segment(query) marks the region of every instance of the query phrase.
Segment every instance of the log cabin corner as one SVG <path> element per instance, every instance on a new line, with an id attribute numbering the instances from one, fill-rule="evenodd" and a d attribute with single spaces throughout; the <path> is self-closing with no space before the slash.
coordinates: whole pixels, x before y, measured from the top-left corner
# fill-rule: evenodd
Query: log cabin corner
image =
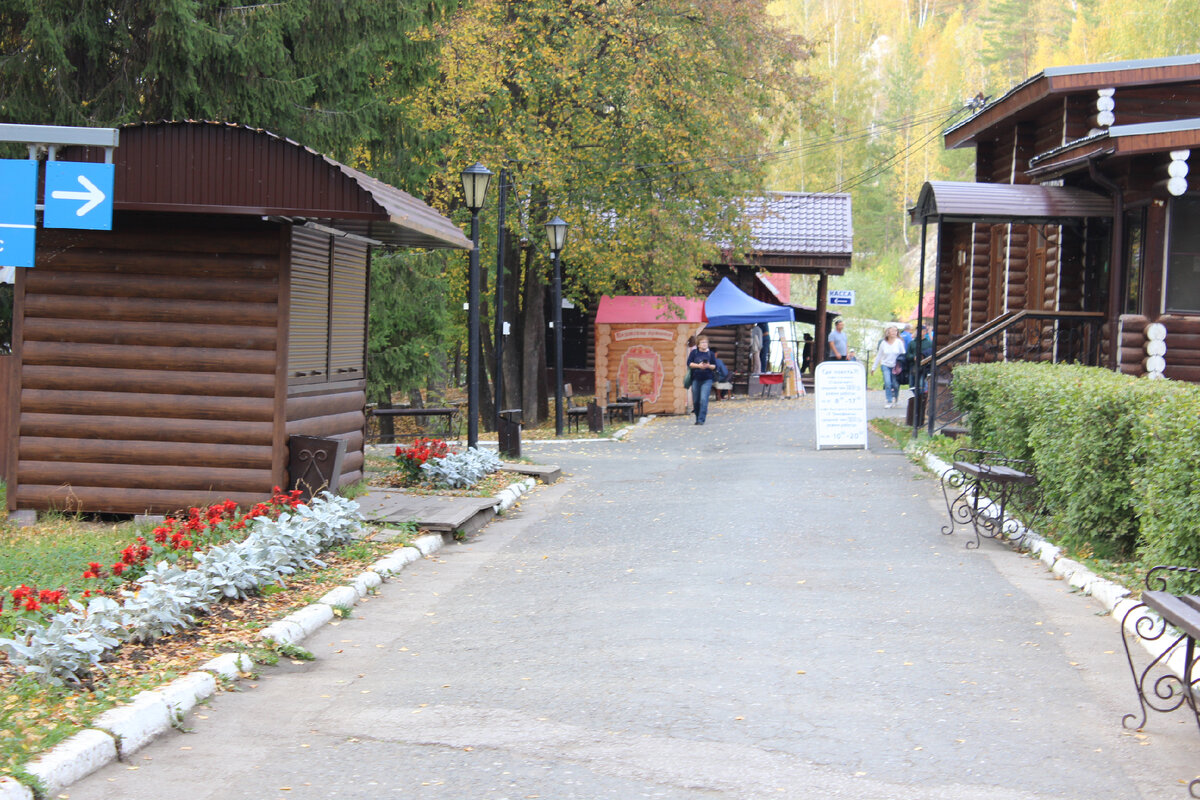
<path id="1" fill-rule="evenodd" d="M 247 505 L 268 498 L 274 486 L 288 486 L 289 437 L 314 435 L 346 442 L 339 480 L 353 483 L 363 472 L 369 255 L 375 246 L 470 249 L 471 243 L 450 221 L 414 197 L 285 138 L 239 125 L 207 122 L 140 123 L 121 128 L 116 158 L 113 231 L 39 230 L 35 268 L 16 271 L 13 351 L 7 398 L 12 432 L 3 443 L 8 463 L 8 509 L 160 514 L 228 498 Z M 60 161 L 102 161 L 100 150 L 73 149 L 60 153 Z"/>
<path id="2" fill-rule="evenodd" d="M 1165 378 L 1200 382 L 1200 195 L 1187 175 L 1189 154 L 1200 145 L 1200 54 L 1175 57 L 1051 68 L 1031 77 L 944 134 L 946 148 L 975 147 L 975 182 L 926 182 L 910 215 L 912 222 L 937 229 L 932 290 L 936 297 L 933 323 L 937 346 L 928 420 L 931 431 L 956 421 L 948 386 L 954 365 L 969 361 L 1008 360 L 1073 361 L 1143 375 L 1156 364 L 1147 353 L 1146 326 L 1156 321 L 1166 328 Z"/>

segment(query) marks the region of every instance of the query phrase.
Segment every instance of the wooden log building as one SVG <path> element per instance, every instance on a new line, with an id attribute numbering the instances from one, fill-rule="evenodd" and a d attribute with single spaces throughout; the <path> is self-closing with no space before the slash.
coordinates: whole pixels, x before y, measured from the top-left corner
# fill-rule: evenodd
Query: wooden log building
<path id="1" fill-rule="evenodd" d="M 914 222 L 938 227 L 934 273 L 928 289 L 936 294 L 935 326 L 939 361 L 1007 359 L 1066 360 L 1107 366 L 1132 375 L 1146 374 L 1149 359 L 1144 331 L 1151 321 L 1166 327 L 1165 377 L 1200 382 L 1200 194 L 1195 176 L 1188 176 L 1190 155 L 1200 146 L 1200 55 L 1051 68 L 1026 80 L 945 133 L 946 148 L 975 147 L 975 181 L 926 183 L 911 214 Z"/>
<path id="2" fill-rule="evenodd" d="M 289 436 L 304 435 L 345 440 L 340 481 L 353 482 L 362 476 L 368 269 L 373 245 L 469 249 L 471 243 L 454 224 L 414 197 L 302 146 L 261 130 L 217 122 L 143 123 L 122 128 L 116 155 L 113 231 L 39 230 L 35 268 L 16 271 L 13 352 L 7 399 L 12 430 L 0 455 L 8 460 L 8 509 L 54 509 L 126 513 L 164 513 L 228 498 L 246 505 L 264 499 L 275 486 L 288 486 Z M 102 152 L 67 149 L 59 160 L 102 160 Z"/>

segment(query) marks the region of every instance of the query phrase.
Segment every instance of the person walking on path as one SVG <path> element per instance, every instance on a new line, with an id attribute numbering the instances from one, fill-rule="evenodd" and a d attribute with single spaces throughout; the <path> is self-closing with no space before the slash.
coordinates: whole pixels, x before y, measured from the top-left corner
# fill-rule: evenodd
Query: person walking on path
<path id="1" fill-rule="evenodd" d="M 872 371 L 878 367 L 881 371 L 885 394 L 885 408 L 894 408 L 898 397 L 900 374 L 903 370 L 903 365 L 897 362 L 902 361 L 906 351 L 905 343 L 899 336 L 896 326 L 888 326 L 885 331 L 884 339 L 880 341 L 872 367 Z"/>
<path id="2" fill-rule="evenodd" d="M 922 368 L 921 361 L 932 354 L 933 346 L 933 338 L 924 324 L 917 327 L 916 335 L 906 348 L 906 358 L 910 373 L 909 383 L 915 394 L 924 392 L 928 368 Z"/>
<path id="3" fill-rule="evenodd" d="M 717 359 L 713 352 L 709 350 L 709 343 L 707 337 L 700 337 L 697 342 L 697 347 L 688 354 L 687 365 L 691 371 L 691 385 L 694 411 L 696 419 L 694 424 L 701 425 L 705 424 L 710 396 L 717 366 Z"/>
<path id="4" fill-rule="evenodd" d="M 828 360 L 845 361 L 848 355 L 848 341 L 846 333 L 844 331 L 844 320 L 838 319 L 835 323 L 835 329 L 829 333 L 827 341 L 830 349 Z"/>

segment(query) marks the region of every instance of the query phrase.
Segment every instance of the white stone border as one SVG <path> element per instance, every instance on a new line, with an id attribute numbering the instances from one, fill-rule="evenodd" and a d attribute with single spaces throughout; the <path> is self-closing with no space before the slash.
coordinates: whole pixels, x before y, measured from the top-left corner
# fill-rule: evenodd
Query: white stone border
<path id="1" fill-rule="evenodd" d="M 1001 541 L 1019 552 L 1021 547 L 1028 548 L 1030 557 L 1039 559 L 1046 568 L 1082 594 L 1091 596 L 1098 600 L 1117 623 L 1124 626 L 1127 634 L 1138 642 L 1152 658 L 1158 658 L 1176 637 L 1161 637 L 1155 640 L 1148 640 L 1140 636 L 1135 626 L 1136 618 L 1125 620 L 1126 613 L 1140 603 L 1125 586 L 1096 575 L 1082 564 L 1064 557 L 1062 549 L 1052 544 L 1014 517 L 1009 516 L 1004 520 L 1014 524 L 1014 535 Z M 925 453 L 922 459 L 923 465 L 941 478 L 954 468 L 930 453 Z M 1184 653 L 1177 647 L 1176 651 L 1164 665 L 1182 681 L 1185 671 Z M 1157 615 L 1147 609 L 1146 615 L 1155 620 L 1155 629 L 1160 621 Z M 990 498 L 985 498 L 988 503 L 994 505 Z"/>
<path id="2" fill-rule="evenodd" d="M 254 669 L 254 661 L 246 654 L 226 654 L 210 660 L 195 671 L 151 691 L 141 692 L 126 703 L 101 714 L 93 723 L 94 727 L 80 731 L 23 766 L 25 771 L 40 781 L 47 797 L 55 797 L 73 783 L 116 760 L 131 755 L 179 723 L 194 706 L 215 694 L 219 679 L 232 681 Z M 446 542 L 441 534 L 426 534 L 380 559 L 346 585 L 330 590 L 317 602 L 297 610 L 260 631 L 258 636 L 267 643 L 296 646 L 335 617 L 334 608 L 349 608 L 405 567 L 440 550 Z M 532 478 L 512 484 L 495 497 L 497 513 L 512 507 L 519 497 L 537 485 Z M 35 800 L 33 790 L 10 777 L 0 777 L 0 800 Z"/>

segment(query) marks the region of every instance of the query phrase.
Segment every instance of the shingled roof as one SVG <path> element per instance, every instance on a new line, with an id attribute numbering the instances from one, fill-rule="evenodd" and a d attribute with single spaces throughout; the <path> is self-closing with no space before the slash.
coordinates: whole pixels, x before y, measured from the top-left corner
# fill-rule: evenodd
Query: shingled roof
<path id="1" fill-rule="evenodd" d="M 747 199 L 744 215 L 751 225 L 754 251 L 759 253 L 780 254 L 846 255 L 852 254 L 852 230 L 851 198 L 849 194 L 827 194 L 792 192 L 772 192 L 765 196 Z"/>

